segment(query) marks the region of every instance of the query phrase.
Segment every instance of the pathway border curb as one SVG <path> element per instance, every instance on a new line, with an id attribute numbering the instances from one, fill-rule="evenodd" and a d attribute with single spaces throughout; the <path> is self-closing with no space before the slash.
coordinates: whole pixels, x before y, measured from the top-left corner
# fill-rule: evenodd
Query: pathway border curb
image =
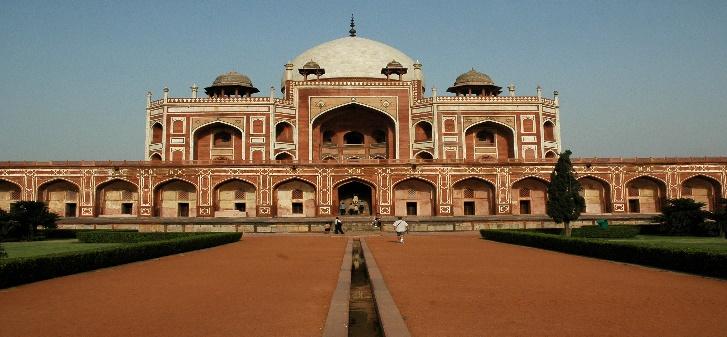
<path id="1" fill-rule="evenodd" d="M 376 306 L 384 336 L 410 337 L 411 335 L 406 324 L 387 287 L 373 255 L 367 245 L 363 237 L 360 240 L 372 288 Z"/>
<path id="2" fill-rule="evenodd" d="M 349 307 L 351 280 L 352 254 L 353 239 L 349 237 L 345 250 L 336 288 L 331 299 L 328 313 L 324 327 L 322 336 L 327 337 L 333 337 L 348 336 Z"/>

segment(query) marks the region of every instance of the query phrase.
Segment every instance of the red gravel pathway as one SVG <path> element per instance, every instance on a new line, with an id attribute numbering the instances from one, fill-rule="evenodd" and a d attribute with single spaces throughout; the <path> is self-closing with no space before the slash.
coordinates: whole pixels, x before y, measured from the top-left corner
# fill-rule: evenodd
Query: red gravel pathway
<path id="1" fill-rule="evenodd" d="M 727 281 L 723 281 L 506 244 L 482 240 L 475 234 L 435 235 L 408 235 L 404 246 L 395 242 L 394 234 L 381 237 L 367 237 L 366 241 L 373 253 L 390 291 L 413 336 L 727 336 Z"/>
<path id="2" fill-rule="evenodd" d="M 290 336 L 321 336 L 332 294 L 335 289 L 347 238 L 319 236 L 277 236 L 273 237 L 246 237 L 240 242 L 205 250 L 43 281 L 0 291 L 0 336 Z"/>

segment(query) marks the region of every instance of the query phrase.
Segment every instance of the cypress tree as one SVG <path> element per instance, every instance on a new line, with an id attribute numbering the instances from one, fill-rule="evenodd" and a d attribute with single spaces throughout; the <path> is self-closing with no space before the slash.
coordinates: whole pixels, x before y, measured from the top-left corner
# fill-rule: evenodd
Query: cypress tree
<path id="1" fill-rule="evenodd" d="M 580 194 L 582 187 L 576 178 L 570 158 L 571 150 L 567 150 L 561 154 L 550 177 L 550 182 L 548 186 L 548 199 L 546 205 L 547 214 L 557 223 L 564 223 L 564 235 L 571 236 L 570 222 L 578 219 L 581 213 L 585 208 L 585 200 Z"/>

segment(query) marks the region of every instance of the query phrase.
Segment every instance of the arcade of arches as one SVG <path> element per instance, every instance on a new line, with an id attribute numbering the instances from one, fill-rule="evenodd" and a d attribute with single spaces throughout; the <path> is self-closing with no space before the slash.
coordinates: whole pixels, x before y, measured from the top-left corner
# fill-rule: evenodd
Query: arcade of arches
<path id="1" fill-rule="evenodd" d="M 286 217 L 308 217 L 321 216 L 317 187 L 312 183 L 296 178 L 279 183 L 271 188 L 272 209 L 261 213 L 260 194 L 255 185 L 247 181 L 232 178 L 211 186 L 209 199 L 213 209 L 206 215 L 199 214 L 199 201 L 202 197 L 195 183 L 174 178 L 155 185 L 151 199 L 151 216 L 170 217 L 189 217 L 202 216 L 235 217 L 273 216 Z M 391 207 L 389 215 L 414 216 L 429 216 L 442 214 L 437 204 L 441 202 L 434 184 L 424 179 L 410 178 L 398 181 L 387 192 L 368 180 L 352 177 L 336 183 L 331 189 L 330 215 L 341 214 L 341 202 L 344 214 L 368 216 L 381 213 L 380 207 Z M 452 181 L 450 192 L 451 215 L 462 216 L 496 215 L 502 206 L 503 195 L 499 195 L 493 183 L 480 178 L 471 177 Z M 93 190 L 93 216 L 104 217 L 142 216 L 141 194 L 137 185 L 125 179 L 110 179 L 98 184 Z M 666 184 L 662 180 L 648 176 L 638 176 L 625 181 L 623 188 L 623 212 L 652 214 L 660 212 L 662 203 L 667 196 Z M 37 192 L 30 194 L 37 200 L 47 203 L 50 210 L 64 217 L 81 216 L 81 195 L 77 182 L 61 179 L 53 179 L 38 185 Z M 527 177 L 511 184 L 508 197 L 509 214 L 544 214 L 547 197 L 547 183 L 543 178 Z M 722 185 L 716 179 L 702 175 L 686 176 L 672 192 L 672 197 L 690 198 L 705 204 L 704 210 L 713 211 L 722 195 Z M 585 214 L 606 214 L 616 212 L 612 186 L 606 180 L 585 175 L 577 179 L 583 187 L 582 194 L 586 202 Z M 24 199 L 23 188 L 15 182 L 0 180 L 0 208 L 7 210 L 13 203 Z M 380 199 L 388 199 L 388 204 L 381 205 Z"/>

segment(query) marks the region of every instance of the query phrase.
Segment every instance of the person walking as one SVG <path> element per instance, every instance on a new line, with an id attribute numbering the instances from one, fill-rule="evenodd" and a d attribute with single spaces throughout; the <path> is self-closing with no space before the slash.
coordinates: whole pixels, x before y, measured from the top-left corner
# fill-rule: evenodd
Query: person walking
<path id="1" fill-rule="evenodd" d="M 400 243 L 404 244 L 404 236 L 408 229 L 408 223 L 399 216 L 395 222 L 393 224 L 395 230 Z"/>
<path id="2" fill-rule="evenodd" d="M 334 234 L 339 234 L 340 231 L 340 234 L 344 234 L 344 232 L 342 229 L 342 221 L 338 218 L 340 217 L 336 217 L 334 221 L 334 225 L 335 229 Z"/>
<path id="3" fill-rule="evenodd" d="M 373 227 L 378 229 L 381 228 L 381 220 L 379 216 L 375 216 L 373 220 L 372 221 L 372 225 Z"/>

